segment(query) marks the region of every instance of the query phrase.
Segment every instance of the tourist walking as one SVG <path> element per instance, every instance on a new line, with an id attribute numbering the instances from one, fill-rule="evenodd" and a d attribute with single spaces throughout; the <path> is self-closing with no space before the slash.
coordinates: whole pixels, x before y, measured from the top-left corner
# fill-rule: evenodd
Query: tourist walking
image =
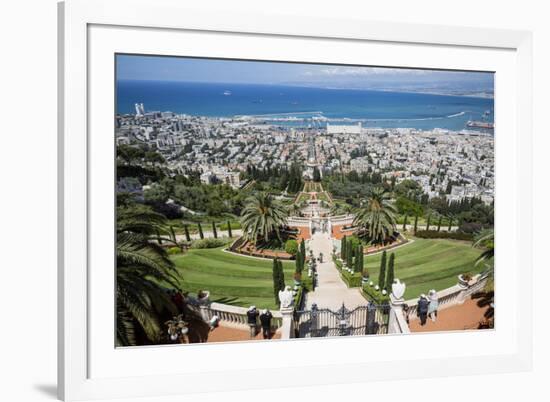
<path id="1" fill-rule="evenodd" d="M 418 302 L 417 309 L 417 313 L 420 319 L 420 322 L 421 326 L 425 326 L 428 314 L 429 302 L 425 294 L 421 294 L 419 299 Z"/>
<path id="2" fill-rule="evenodd" d="M 251 306 L 247 312 L 248 326 L 249 324 L 250 330 L 250 335 L 251 339 L 255 337 L 257 332 L 257 319 L 259 314 L 255 306 Z"/>
<path id="3" fill-rule="evenodd" d="M 437 292 L 433 289 L 429 291 L 428 298 L 429 302 L 428 311 L 428 315 L 432 321 L 433 322 L 435 322 L 437 317 L 437 313 L 438 307 L 439 305 Z"/>
<path id="4" fill-rule="evenodd" d="M 268 309 L 264 309 L 261 315 L 259 316 L 262 329 L 263 338 L 266 339 L 270 339 L 271 335 L 271 326 L 272 314 Z"/>

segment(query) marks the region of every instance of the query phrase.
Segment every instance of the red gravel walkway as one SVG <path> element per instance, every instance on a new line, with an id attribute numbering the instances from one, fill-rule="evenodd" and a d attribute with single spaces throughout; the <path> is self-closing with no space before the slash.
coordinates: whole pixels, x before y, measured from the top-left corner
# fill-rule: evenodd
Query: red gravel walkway
<path id="1" fill-rule="evenodd" d="M 245 341 L 251 341 L 248 328 L 243 330 L 227 327 L 220 326 L 212 330 L 208 335 L 207 342 L 222 342 Z M 261 329 L 253 340 L 264 340 L 262 334 Z M 272 339 L 280 339 L 280 334 L 281 333 L 277 332 L 273 335 Z"/>
<path id="2" fill-rule="evenodd" d="M 437 319 L 435 323 L 428 318 L 426 325 L 421 326 L 418 317 L 411 317 L 409 325 L 411 332 L 422 332 L 445 331 L 477 329 L 479 322 L 483 320 L 483 315 L 488 307 L 482 308 L 478 307 L 475 300 L 467 299 L 462 305 L 458 305 L 439 311 Z"/>

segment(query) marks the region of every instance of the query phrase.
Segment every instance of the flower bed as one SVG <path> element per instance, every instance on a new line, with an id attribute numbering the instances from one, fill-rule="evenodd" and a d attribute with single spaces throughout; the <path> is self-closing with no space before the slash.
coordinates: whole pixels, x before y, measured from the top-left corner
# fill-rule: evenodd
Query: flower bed
<path id="1" fill-rule="evenodd" d="M 231 244 L 229 250 L 236 253 L 248 256 L 263 258 L 270 258 L 268 259 L 278 258 L 282 260 L 291 260 L 295 257 L 287 253 L 283 250 L 261 249 L 256 248 L 253 244 L 245 240 L 241 237 Z"/>

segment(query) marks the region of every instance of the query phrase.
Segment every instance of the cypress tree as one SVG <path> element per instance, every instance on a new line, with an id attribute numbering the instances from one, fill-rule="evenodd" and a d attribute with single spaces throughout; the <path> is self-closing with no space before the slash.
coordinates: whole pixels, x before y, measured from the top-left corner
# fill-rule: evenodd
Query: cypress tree
<path id="1" fill-rule="evenodd" d="M 160 235 L 160 234 L 159 230 L 156 230 L 156 234 L 158 243 L 161 245 L 163 244 L 163 241 Z"/>
<path id="2" fill-rule="evenodd" d="M 431 213 L 430 215 L 429 213 L 426 226 L 426 231 L 429 231 L 431 217 Z"/>
<path id="3" fill-rule="evenodd" d="M 169 227 L 172 240 L 175 242 L 176 242 L 176 235 L 174 229 L 172 225 L 169 226 L 171 227 Z"/>
<path id="4" fill-rule="evenodd" d="M 363 247 L 361 243 L 360 242 L 357 246 L 355 266 L 355 272 L 358 273 L 362 272 L 363 266 Z"/>
<path id="5" fill-rule="evenodd" d="M 416 236 L 418 221 L 418 215 L 415 216 L 414 227 L 414 233 Z"/>
<path id="6" fill-rule="evenodd" d="M 200 222 L 198 222 L 198 225 L 199 235 L 201 239 L 204 239 L 204 234 L 202 230 L 202 227 Z"/>
<path id="7" fill-rule="evenodd" d="M 306 254 L 305 242 L 303 238 L 300 244 L 300 248 L 302 261 L 302 266 L 305 262 Z"/>
<path id="8" fill-rule="evenodd" d="M 295 272 L 297 273 L 301 273 L 303 270 L 303 261 L 301 255 L 301 251 L 298 249 L 297 251 L 295 263 L 296 267 Z"/>
<path id="9" fill-rule="evenodd" d="M 191 238 L 189 232 L 188 225 L 186 224 L 185 223 L 184 228 L 185 236 L 187 241 L 190 242 L 191 240 Z"/>
<path id="10" fill-rule="evenodd" d="M 344 236 L 341 241 L 341 259 L 344 261 L 346 261 L 346 243 L 347 239 L 346 236 Z"/>
<path id="11" fill-rule="evenodd" d="M 278 266 L 279 276 L 278 274 L 279 282 L 279 290 L 284 290 L 285 286 L 285 281 L 283 267 L 282 261 L 278 260 Z"/>
<path id="12" fill-rule="evenodd" d="M 232 230 L 230 221 L 228 219 L 227 223 L 228 227 L 228 235 L 231 239 L 233 237 L 232 234 Z"/>
<path id="13" fill-rule="evenodd" d="M 453 219 L 452 215 L 450 218 L 449 216 L 449 221 L 448 232 L 450 232 L 452 227 Z"/>
<path id="14" fill-rule="evenodd" d="M 212 225 L 213 234 L 214 238 L 218 239 L 217 238 L 217 231 L 215 222 L 213 220 Z"/>
<path id="15" fill-rule="evenodd" d="M 407 220 L 408 216 L 406 213 L 404 217 L 403 227 L 403 231 L 406 231 Z"/>
<path id="16" fill-rule="evenodd" d="M 384 289 L 385 284 L 386 268 L 386 263 L 387 257 L 385 249 L 382 254 L 380 266 L 379 275 L 378 285 L 380 289 Z"/>
<path id="17" fill-rule="evenodd" d="M 438 221 L 437 232 L 440 232 L 442 220 L 442 216 L 440 216 Z"/>
<path id="18" fill-rule="evenodd" d="M 277 305 L 280 305 L 279 296 L 278 298 L 278 293 L 280 289 L 280 278 L 278 260 L 276 257 L 273 261 L 272 276 L 273 274 L 273 286 L 275 301 Z"/>
<path id="19" fill-rule="evenodd" d="M 347 259 L 346 261 L 348 268 L 352 269 L 353 265 L 354 250 L 352 245 L 351 242 L 347 248 L 346 255 Z"/>
<path id="20" fill-rule="evenodd" d="M 388 271 L 386 281 L 386 285 L 385 283 L 388 292 L 392 292 L 392 285 L 394 281 L 394 272 L 395 254 L 391 252 L 388 265 Z"/>

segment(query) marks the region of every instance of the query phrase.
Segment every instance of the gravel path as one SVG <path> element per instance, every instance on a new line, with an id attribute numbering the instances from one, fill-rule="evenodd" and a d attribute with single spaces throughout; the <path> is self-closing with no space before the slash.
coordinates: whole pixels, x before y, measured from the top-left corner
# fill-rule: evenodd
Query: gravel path
<path id="1" fill-rule="evenodd" d="M 332 239 L 328 233 L 317 232 L 312 237 L 309 246 L 313 252 L 315 257 L 318 257 L 320 252 L 322 252 L 324 262 L 317 265 L 318 279 L 317 287 L 314 292 L 309 292 L 306 297 L 306 309 L 310 309 L 312 304 L 316 303 L 319 308 L 329 308 L 333 310 L 339 309 L 343 302 L 348 309 L 352 309 L 358 306 L 367 304 L 366 300 L 361 294 L 358 288 L 348 288 L 341 279 L 338 271 L 334 263 L 331 258 L 332 252 Z"/>

